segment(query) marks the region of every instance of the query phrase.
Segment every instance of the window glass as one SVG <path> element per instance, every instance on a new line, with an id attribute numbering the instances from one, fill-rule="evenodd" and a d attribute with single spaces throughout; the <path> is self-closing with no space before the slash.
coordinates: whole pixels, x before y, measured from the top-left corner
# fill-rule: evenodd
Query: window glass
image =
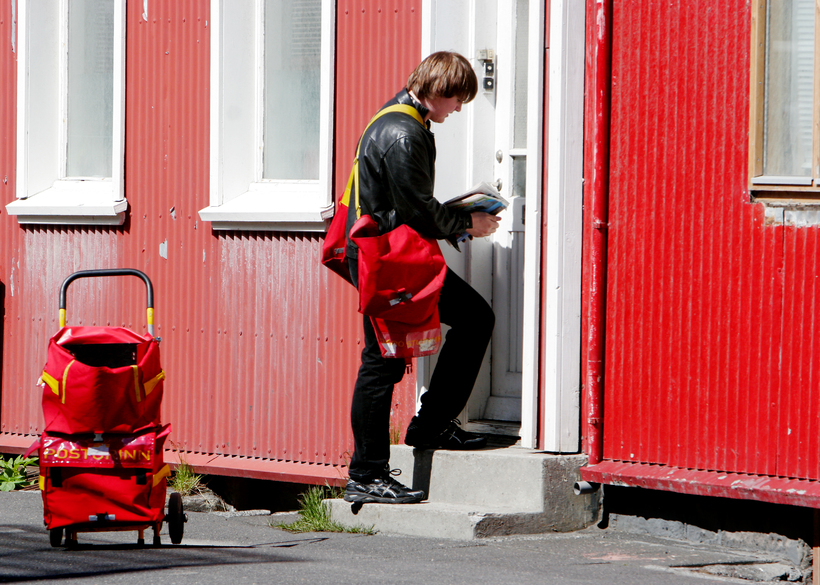
<path id="1" fill-rule="evenodd" d="M 513 148 L 526 148 L 527 142 L 527 103 L 528 63 L 527 59 L 528 51 L 528 28 L 529 4 L 528 0 L 518 0 L 516 4 L 515 51 L 515 61 L 514 68 L 515 82 L 514 105 L 514 137 Z"/>
<path id="2" fill-rule="evenodd" d="M 789 2 L 767 0 L 765 71 L 763 175 L 812 177 L 812 133 L 814 69 L 814 22 L 815 0 L 796 0 Z"/>
<path id="3" fill-rule="evenodd" d="M 265 0 L 263 150 L 263 180 L 319 180 L 321 57 L 321 0 Z"/>
<path id="4" fill-rule="evenodd" d="M 211 44 L 210 205 L 199 212 L 201 220 L 211 222 L 215 230 L 256 229 L 282 231 L 325 231 L 325 211 L 332 206 L 332 168 L 335 0 L 211 0 Z"/>
<path id="5" fill-rule="evenodd" d="M 67 118 L 66 177 L 112 177 L 113 109 L 113 84 L 114 0 L 73 0 L 69 3 L 67 63 Z"/>

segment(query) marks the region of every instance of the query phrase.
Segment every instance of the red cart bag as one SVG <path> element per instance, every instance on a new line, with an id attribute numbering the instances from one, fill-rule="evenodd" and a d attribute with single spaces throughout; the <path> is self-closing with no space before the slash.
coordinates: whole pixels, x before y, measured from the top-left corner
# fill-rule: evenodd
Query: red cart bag
<path id="1" fill-rule="evenodd" d="M 159 424 L 164 375 L 160 365 L 158 341 L 149 334 L 142 336 L 122 327 L 63 327 L 50 339 L 47 362 L 41 379 L 45 385 L 42 404 L 45 421 L 45 431 L 72 434 L 108 432 L 119 433 L 131 433 L 140 428 Z"/>
<path id="2" fill-rule="evenodd" d="M 45 522 L 49 529 L 72 527 L 94 529 L 101 526 L 120 524 L 162 523 L 166 492 L 166 478 L 170 473 L 169 466 L 163 462 L 163 447 L 170 430 L 170 425 L 142 430 L 132 435 L 88 435 L 84 437 L 43 433 L 40 442 L 40 463 Z"/>
<path id="3" fill-rule="evenodd" d="M 45 430 L 30 451 L 38 450 L 45 522 L 53 546 L 60 546 L 65 530 L 67 546 L 76 544 L 77 532 L 138 530 L 138 543 L 144 543 L 144 529 L 154 528 L 154 545 L 159 545 L 162 521 L 168 522 L 171 541 L 175 544 L 181 542 L 185 518 L 180 494 L 172 494 L 165 513 L 166 481 L 171 469 L 164 461 L 164 444 L 170 432 L 170 425 L 160 426 L 160 410 L 165 374 L 160 365 L 159 340 L 153 336 L 153 288 L 145 273 L 131 269 L 80 271 L 64 280 L 60 293 L 60 330 L 50 339 L 47 362 L 41 377 Z M 136 275 L 146 283 L 148 334 L 141 335 L 122 327 L 66 327 L 66 292 L 69 284 L 79 277 Z"/>

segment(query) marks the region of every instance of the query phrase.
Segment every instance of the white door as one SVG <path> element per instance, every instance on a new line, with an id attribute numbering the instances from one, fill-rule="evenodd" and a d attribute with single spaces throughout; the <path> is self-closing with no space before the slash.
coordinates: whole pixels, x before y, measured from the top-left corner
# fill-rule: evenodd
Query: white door
<path id="1" fill-rule="evenodd" d="M 457 50 L 472 60 L 482 82 L 487 51 L 493 50 L 493 88 L 483 89 L 461 114 L 436 127 L 437 153 L 436 196 L 443 200 L 461 192 L 480 181 L 501 181 L 503 195 L 512 201 L 496 237 L 472 241 L 462 254 L 445 249 L 448 263 L 493 304 L 497 320 L 493 342 L 463 418 L 473 430 L 521 436 L 521 445 L 557 452 L 577 452 L 580 447 L 581 246 L 583 181 L 583 137 L 585 4 L 584 0 L 422 0 L 423 24 L 422 57 L 436 50 Z M 423 390 L 434 360 L 419 360 L 419 392 Z M 543 108 L 545 84 L 550 87 L 548 113 Z M 542 184 L 542 168 L 547 165 L 547 184 Z M 549 135 L 541 136 L 547 114 Z M 544 83 L 545 66 L 550 81 Z M 543 31 L 547 19 L 551 30 Z"/>
<path id="2" fill-rule="evenodd" d="M 496 42 L 497 48 L 494 61 L 495 77 L 494 89 L 496 96 L 494 152 L 494 175 L 511 206 L 502 215 L 501 224 L 493 239 L 493 307 L 497 318 L 493 337 L 491 363 L 492 376 L 491 389 L 482 420 L 516 423 L 521 421 L 522 356 L 523 340 L 524 213 L 526 197 L 528 69 L 528 22 L 529 0 L 511 0 L 498 3 Z M 515 425 L 506 425 L 510 431 L 518 431 Z"/>
<path id="3" fill-rule="evenodd" d="M 445 49 L 457 50 L 473 61 L 479 81 L 479 95 L 459 116 L 450 116 L 445 124 L 433 126 L 437 142 L 436 196 L 444 200 L 481 181 L 496 182 L 511 206 L 501 215 L 501 225 L 495 237 L 472 241 L 462 254 L 446 249 L 447 262 L 491 302 L 496 316 L 496 325 L 490 350 L 467 410 L 462 416 L 472 429 L 518 436 L 521 418 L 523 329 L 524 241 L 527 155 L 528 53 L 529 0 L 427 0 L 432 24 L 428 30 L 430 37 L 424 41 L 428 52 Z M 428 375 L 433 363 L 421 367 L 420 376 Z"/>

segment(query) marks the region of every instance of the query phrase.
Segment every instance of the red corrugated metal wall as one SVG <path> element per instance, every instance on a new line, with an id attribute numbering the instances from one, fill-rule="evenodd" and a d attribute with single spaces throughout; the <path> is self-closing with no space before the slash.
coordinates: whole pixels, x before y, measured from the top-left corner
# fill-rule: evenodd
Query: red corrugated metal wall
<path id="1" fill-rule="evenodd" d="M 820 352 L 818 346 L 818 300 L 820 296 L 820 227 L 788 227 L 784 230 L 784 279 L 782 371 L 788 375 L 782 377 L 780 388 L 781 399 L 777 426 L 780 430 L 780 458 L 777 462 L 778 472 L 783 475 L 820 479 L 820 383 Z"/>
<path id="2" fill-rule="evenodd" d="M 820 408 L 817 333 L 818 257 L 820 246 L 819 229 L 767 225 L 763 205 L 751 203 L 747 187 L 750 14 L 746 1 L 645 3 L 638 0 L 615 0 L 613 10 L 611 139 L 603 454 L 605 459 L 694 469 L 820 480 Z"/>
<path id="3" fill-rule="evenodd" d="M 57 297 L 61 281 L 74 270 L 107 267 L 133 267 L 145 271 L 155 284 L 157 335 L 162 337 L 163 366 L 168 374 L 162 417 L 175 427 L 170 439 L 191 460 L 204 465 L 216 455 L 227 456 L 232 462 L 219 468 L 228 473 L 289 479 L 289 464 L 312 467 L 317 482 L 339 477 L 352 442 L 348 425 L 349 398 L 358 365 L 361 326 L 353 288 L 319 265 L 320 234 L 263 232 L 215 232 L 198 218 L 198 210 L 208 206 L 210 0 L 156 0 L 149 3 L 145 20 L 141 1 L 127 3 L 126 144 L 126 193 L 130 208 L 122 228 L 60 228 L 20 227 L 15 219 L 0 211 L 0 280 L 5 286 L 0 450 L 17 449 L 43 428 L 38 389 L 34 385 L 45 360 L 47 340 L 57 329 Z M 343 189 L 358 136 L 369 116 L 401 87 L 420 56 L 420 10 L 401 1 L 384 2 L 376 9 L 368 2 L 339 1 L 337 9 L 335 185 Z M 137 279 L 77 280 L 68 293 L 68 323 L 123 324 L 143 331 L 145 294 Z M 16 56 L 11 46 L 11 6 L 6 1 L 0 5 L 0 117 L 0 191 L 3 205 L 14 200 Z M 395 392 L 394 417 L 400 426 L 414 410 L 414 385 L 410 375 Z M 294 470 L 292 478 L 306 478 Z"/>

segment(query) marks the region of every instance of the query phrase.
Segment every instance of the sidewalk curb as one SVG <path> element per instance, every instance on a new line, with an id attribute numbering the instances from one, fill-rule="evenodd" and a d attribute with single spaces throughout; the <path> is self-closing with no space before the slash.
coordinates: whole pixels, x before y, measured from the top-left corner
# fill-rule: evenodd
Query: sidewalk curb
<path id="1" fill-rule="evenodd" d="M 761 557 L 760 562 L 752 565 L 710 565 L 699 568 L 703 572 L 715 575 L 757 581 L 780 581 L 812 583 L 812 547 L 800 539 L 791 539 L 775 533 L 712 531 L 678 521 L 673 521 L 656 518 L 647 518 L 612 513 L 609 517 L 608 529 L 638 535 L 646 535 L 699 544 L 713 545 L 733 550 L 756 554 Z"/>

